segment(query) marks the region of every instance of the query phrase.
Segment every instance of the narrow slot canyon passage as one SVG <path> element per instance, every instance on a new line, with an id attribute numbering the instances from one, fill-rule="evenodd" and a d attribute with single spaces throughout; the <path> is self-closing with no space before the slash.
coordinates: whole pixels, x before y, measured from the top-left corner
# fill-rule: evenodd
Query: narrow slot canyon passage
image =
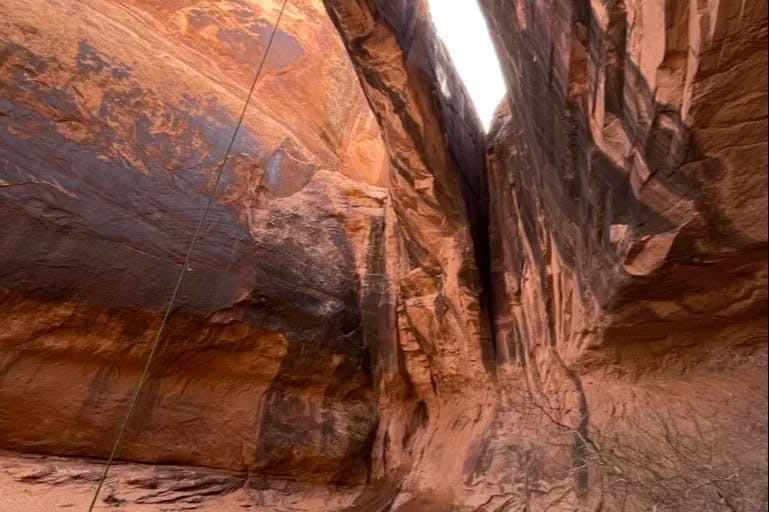
<path id="1" fill-rule="evenodd" d="M 0 0 L 0 512 L 92 510 L 314 512 L 767 511 L 767 0 L 704 2 L 632 0 L 287 0 L 96 0 Z"/>
<path id="2" fill-rule="evenodd" d="M 485 131 L 489 130 L 495 111 L 507 92 L 497 55 L 484 17 L 479 4 L 476 0 L 460 0 L 453 2 L 442 0 L 430 0 L 428 3 L 431 19 L 436 29 L 438 38 L 445 44 L 452 62 L 471 99 Z"/>

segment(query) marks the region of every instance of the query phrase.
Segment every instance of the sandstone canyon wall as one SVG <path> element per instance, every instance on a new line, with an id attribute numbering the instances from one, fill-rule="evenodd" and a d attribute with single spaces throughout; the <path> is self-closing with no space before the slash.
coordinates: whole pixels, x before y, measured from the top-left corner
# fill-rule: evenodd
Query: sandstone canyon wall
<path id="1" fill-rule="evenodd" d="M 2 2 L 0 98 L 1 302 L 0 443 L 4 449 L 97 457 L 108 454 L 195 227 L 279 9 L 280 2 L 96 2 Z M 365 482 L 376 406 L 361 307 L 378 288 L 388 169 L 384 144 L 335 29 L 319 2 L 294 2 L 288 7 L 197 247 L 154 372 L 127 434 L 120 456 L 130 460 L 258 470 L 280 477 Z"/>
<path id="2" fill-rule="evenodd" d="M 706 6 L 681 2 L 489 2 L 482 3 L 506 74 L 509 94 L 488 140 L 489 260 L 491 304 L 483 313 L 492 316 L 496 367 L 491 373 L 495 396 L 488 430 L 463 453 L 463 437 L 454 431 L 453 458 L 463 461 L 464 485 L 457 486 L 449 471 L 427 480 L 407 479 L 400 493 L 420 496 L 395 502 L 440 508 L 452 500 L 478 510 L 715 509 L 763 510 L 766 506 L 766 51 L 766 4 L 722 3 Z M 379 99 L 388 86 L 418 97 L 426 86 L 438 111 L 453 97 L 443 85 L 441 53 L 423 44 L 420 3 L 328 1 L 385 134 L 401 125 L 409 102 L 392 93 L 394 108 Z M 462 406 L 461 396 L 443 397 L 449 411 Z M 392 59 L 399 51 L 403 69 L 392 70 Z M 428 474 L 431 461 L 421 460 L 419 474 Z M 476 240 L 481 260 L 486 251 Z M 477 368 L 475 379 L 488 378 Z"/>
<path id="3" fill-rule="evenodd" d="M 291 0 L 190 269 L 151 379 L 120 454 L 129 464 L 117 467 L 99 507 L 135 510 L 477 511 L 602 510 L 767 510 L 766 242 L 767 238 L 766 1 L 481 0 L 507 82 L 508 94 L 487 137 L 421 0 Z M 100 467 L 72 456 L 103 458 L 111 445 L 187 244 L 281 2 L 171 2 L 92 0 L 37 2 L 0 1 L 0 258 L 0 443 L 2 465 L 0 497 L 23 511 L 82 504 Z"/>
<path id="4" fill-rule="evenodd" d="M 385 379 L 382 383 L 384 399 L 380 401 L 380 430 L 372 455 L 376 478 L 383 484 L 385 491 L 359 501 L 360 511 L 394 507 L 422 509 L 435 500 L 440 507 L 453 500 L 465 477 L 467 462 L 474 458 L 478 441 L 488 426 L 494 398 L 488 369 L 494 365 L 486 305 L 481 294 L 482 271 L 487 220 L 484 139 L 478 118 L 429 19 L 426 3 L 381 1 L 372 4 L 329 0 L 325 3 L 345 42 L 370 104 L 379 121 L 394 169 L 390 185 L 398 249 L 393 281 L 398 361 L 382 360 Z M 393 486 L 399 490 L 398 496 L 388 495 Z M 420 428 L 410 433 L 412 423 Z"/>
<path id="5" fill-rule="evenodd" d="M 761 510 L 766 508 L 766 375 L 767 107 L 766 2 L 512 2 L 483 2 L 507 80 L 509 95 L 489 137 L 489 167 L 494 305 L 498 361 L 516 383 L 525 382 L 524 398 L 513 398 L 513 418 L 528 406 L 560 432 L 553 435 L 571 451 L 540 440 L 523 443 L 519 452 L 528 454 L 520 472 L 571 490 L 559 497 L 526 495 L 535 508 L 594 506 L 633 510 Z M 537 471 L 560 451 L 569 483 L 554 469 Z"/>

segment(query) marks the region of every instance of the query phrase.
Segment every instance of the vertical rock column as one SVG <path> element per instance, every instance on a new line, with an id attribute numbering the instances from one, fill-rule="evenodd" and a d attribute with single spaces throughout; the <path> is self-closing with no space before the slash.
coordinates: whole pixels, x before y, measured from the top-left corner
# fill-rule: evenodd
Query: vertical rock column
<path id="1" fill-rule="evenodd" d="M 488 418 L 491 386 L 486 367 L 493 360 L 484 308 L 480 305 L 481 279 L 474 249 L 473 234 L 482 253 L 485 242 L 485 170 L 482 129 L 468 98 L 432 26 L 425 2 L 326 0 L 327 10 L 340 32 L 383 133 L 393 168 L 390 180 L 391 213 L 387 219 L 388 261 L 392 261 L 392 311 L 398 326 L 390 345 L 381 347 L 381 420 L 374 455 L 379 476 L 393 476 L 414 468 L 402 487 L 406 491 L 430 491 L 440 498 L 451 495 L 463 473 L 465 463 Z"/>

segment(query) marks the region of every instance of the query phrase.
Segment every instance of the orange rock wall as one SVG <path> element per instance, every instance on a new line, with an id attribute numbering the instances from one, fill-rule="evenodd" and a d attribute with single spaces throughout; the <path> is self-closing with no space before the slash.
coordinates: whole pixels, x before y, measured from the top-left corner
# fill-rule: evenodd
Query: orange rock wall
<path id="1" fill-rule="evenodd" d="M 123 459 L 153 464 L 118 469 L 103 503 L 144 511 L 162 496 L 177 505 L 213 510 L 241 507 L 358 512 L 565 510 L 766 510 L 767 2 L 481 0 L 509 90 L 486 137 L 421 0 L 291 0 L 192 263 L 153 374 L 121 450 Z M 280 5 L 279 1 L 173 2 L 85 0 L 57 2 L 0 1 L 0 324 L 0 450 L 103 458 L 112 443 L 194 227 Z M 0 454 L 4 497 L 45 488 L 42 511 L 58 500 L 56 492 L 79 497 L 95 466 L 72 458 L 42 462 Z M 161 464 L 198 465 L 195 471 Z"/>
<path id="2" fill-rule="evenodd" d="M 482 3 L 510 90 L 488 138 L 489 260 L 482 242 L 475 245 L 491 302 L 481 313 L 492 317 L 494 340 L 492 367 L 461 366 L 470 381 L 494 383 L 493 406 L 479 386 L 451 389 L 449 377 L 434 373 L 441 399 L 428 418 L 456 418 L 466 398 L 485 404 L 470 437 L 458 425 L 433 427 L 454 441 L 432 452 L 430 440 L 393 501 L 392 510 L 444 510 L 452 502 L 464 510 L 760 510 L 766 499 L 766 407 L 766 179 L 766 5 L 725 2 L 704 5 L 682 2 L 558 2 L 488 0 Z M 424 2 L 325 1 L 342 34 L 395 160 L 408 148 L 449 134 L 446 151 L 461 147 L 463 138 L 449 129 L 462 108 L 447 116 L 441 108 L 448 100 L 438 77 L 444 65 L 424 21 Z M 443 112 L 444 133 L 431 136 L 427 123 L 410 123 L 426 112 Z M 443 174 L 468 176 L 436 157 L 430 166 L 435 183 L 451 183 Z M 431 370 L 452 359 L 439 353 L 430 362 Z M 477 205 L 465 195 L 470 220 Z M 416 223 L 425 223 L 422 216 L 404 213 Z"/>
<path id="3" fill-rule="evenodd" d="M 5 449 L 98 457 L 107 455 L 123 417 L 176 276 L 278 13 L 279 2 L 8 2 L 0 4 L 0 244 L 2 255 L 0 293 L 0 446 Z M 287 9 L 193 257 L 153 373 L 120 453 L 125 459 L 253 470 L 308 480 L 366 481 L 372 432 L 376 425 L 376 405 L 362 307 L 382 277 L 372 275 L 373 255 L 380 252 L 389 164 L 378 128 L 333 25 L 318 2 L 294 1 Z"/>

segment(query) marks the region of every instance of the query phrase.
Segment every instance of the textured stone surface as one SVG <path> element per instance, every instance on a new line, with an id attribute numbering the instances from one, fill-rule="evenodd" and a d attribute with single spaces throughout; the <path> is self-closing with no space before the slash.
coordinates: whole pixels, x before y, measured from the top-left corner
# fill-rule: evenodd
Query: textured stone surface
<path id="1" fill-rule="evenodd" d="M 0 24 L 0 246 L 2 253 L 0 285 L 0 444 L 6 449 L 103 457 L 111 446 L 212 183 L 278 11 L 279 2 L 4 2 Z M 336 31 L 319 2 L 291 2 L 205 224 L 151 378 L 120 454 L 131 460 L 195 464 L 319 480 L 365 481 L 376 408 L 362 309 L 380 276 L 368 276 L 380 248 L 386 198 L 385 146 Z"/>
<path id="2" fill-rule="evenodd" d="M 766 343 L 767 137 L 766 2 L 557 2 L 487 0 L 483 3 L 508 82 L 509 97 L 489 137 L 490 214 L 496 345 L 501 380 L 510 379 L 484 460 L 506 476 L 492 487 L 509 500 L 507 508 L 639 510 L 766 510 Z M 494 480 L 492 471 L 477 482 Z"/>
<path id="3" fill-rule="evenodd" d="M 392 199 L 394 251 L 386 259 L 394 263 L 392 276 L 397 340 L 396 350 L 380 359 L 383 373 L 379 430 L 372 455 L 373 477 L 384 482 L 395 481 L 402 494 L 391 506 L 426 507 L 429 502 L 445 503 L 456 500 L 468 464 L 472 463 L 477 441 L 490 419 L 492 391 L 487 367 L 493 364 L 486 311 L 480 294 L 482 275 L 478 270 L 473 237 L 482 261 L 486 222 L 486 195 L 482 129 L 468 97 L 435 33 L 424 2 L 363 2 L 327 0 L 326 5 L 344 40 L 373 110 L 379 121 L 393 167 L 389 188 Z M 378 497 L 361 505 L 363 510 L 375 510 L 389 500 Z"/>
<path id="4" fill-rule="evenodd" d="M 442 402 L 459 406 L 469 397 L 486 405 L 477 419 L 486 432 L 474 440 L 450 428 L 453 443 L 438 454 L 428 446 L 392 504 L 392 510 L 466 508 L 470 510 L 765 510 L 766 506 L 766 129 L 766 5 L 731 2 L 704 5 L 679 2 L 482 1 L 504 67 L 510 95 L 489 137 L 490 292 L 495 338 L 495 406 L 489 406 L 478 386 L 454 391 L 435 373 Z M 439 51 L 425 51 L 422 2 L 326 1 L 346 42 L 391 151 L 410 153 L 429 139 L 412 104 L 442 107 L 449 94 L 440 86 L 443 66 Z M 466 364 L 463 371 L 476 383 L 488 379 L 481 368 Z M 446 451 L 455 463 L 462 460 L 463 485 L 457 485 L 450 467 Z M 426 81 L 432 100 L 418 101 Z M 436 175 L 446 169 L 435 159 L 430 167 Z M 452 417 L 457 411 L 450 406 L 434 408 Z M 483 244 L 475 240 L 483 271 Z M 444 133 L 455 135 L 450 115 Z M 461 141 L 444 145 L 454 150 Z"/>
<path id="5" fill-rule="evenodd" d="M 94 510 L 129 510 L 133 512 L 145 512 L 194 510 L 203 512 L 240 511 L 260 512 L 289 511 L 293 512 L 340 511 L 348 509 L 364 489 L 360 486 L 334 487 L 323 484 L 298 483 L 289 481 L 262 478 L 207 468 L 129 464 L 122 464 L 115 467 L 105 485 L 103 499 L 96 504 Z M 19 455 L 0 453 L 0 496 L 4 512 L 16 512 L 66 510 L 87 510 L 97 481 L 101 472 L 101 466 L 87 460 L 49 456 Z"/>
<path id="6" fill-rule="evenodd" d="M 139 510 L 441 511 L 767 510 L 766 291 L 767 191 L 766 2 L 481 0 L 508 81 L 508 94 L 486 139 L 421 1 L 391 0 L 294 0 L 202 239 L 150 385 L 126 440 L 124 458 L 156 464 L 118 467 L 99 506 Z M 2 2 L 0 70 L 0 244 L 4 268 L 0 277 L 0 405 L 0 448 L 70 456 L 65 459 L 0 455 L 0 497 L 21 511 L 85 503 L 97 468 L 73 455 L 102 457 L 114 435 L 173 278 L 277 7 L 277 2 Z"/>

